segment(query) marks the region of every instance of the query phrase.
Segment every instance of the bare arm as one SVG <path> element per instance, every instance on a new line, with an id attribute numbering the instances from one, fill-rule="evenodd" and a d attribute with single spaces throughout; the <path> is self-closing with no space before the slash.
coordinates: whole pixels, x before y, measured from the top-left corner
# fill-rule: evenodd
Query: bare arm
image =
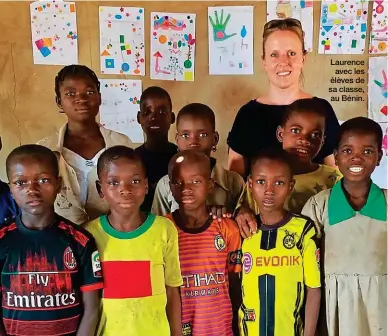
<path id="1" fill-rule="evenodd" d="M 246 167 L 245 160 L 243 156 L 235 152 L 231 149 L 229 147 L 228 162 L 228 170 L 233 171 L 239 174 L 244 177 L 246 171 Z"/>
<path id="2" fill-rule="evenodd" d="M 100 299 L 99 290 L 94 290 L 90 291 L 82 292 L 82 297 L 84 308 L 84 313 L 79 327 L 77 332 L 77 336 L 94 336 L 95 334 L 98 321 L 100 305 Z"/>
<path id="3" fill-rule="evenodd" d="M 170 327 L 171 336 L 182 336 L 181 313 L 181 305 L 180 292 L 179 287 L 172 287 L 166 286 L 167 300 L 166 312 Z"/>
<path id="4" fill-rule="evenodd" d="M 316 332 L 317 323 L 318 319 L 320 305 L 321 295 L 321 288 L 311 288 L 306 286 L 307 290 L 307 294 L 305 314 L 305 325 L 304 336 L 314 336 Z"/>
<path id="5" fill-rule="evenodd" d="M 330 155 L 324 158 L 323 161 L 324 165 L 333 167 L 337 168 L 336 164 L 335 163 L 334 155 L 332 155 L 334 154 Z"/>

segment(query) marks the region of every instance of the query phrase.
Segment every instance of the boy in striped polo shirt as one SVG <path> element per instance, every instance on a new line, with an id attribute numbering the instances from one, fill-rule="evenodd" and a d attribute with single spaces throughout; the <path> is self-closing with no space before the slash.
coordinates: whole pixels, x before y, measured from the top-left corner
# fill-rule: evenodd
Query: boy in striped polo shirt
<path id="1" fill-rule="evenodd" d="M 232 303 L 229 294 L 229 283 L 231 286 L 231 293 L 235 289 L 239 292 L 239 287 L 237 283 L 237 275 L 241 267 L 241 240 L 236 223 L 231 219 L 223 218 L 222 221 L 213 220 L 206 208 L 206 199 L 211 191 L 213 184 L 211 177 L 211 166 L 209 157 L 201 152 L 193 150 L 185 150 L 175 155 L 171 160 L 169 166 L 169 176 L 171 189 L 173 196 L 179 205 L 179 209 L 167 216 L 177 225 L 178 233 L 179 253 L 183 283 L 181 290 L 182 308 L 182 334 L 186 336 L 232 336 Z M 218 305 L 214 310 L 214 303 Z"/>

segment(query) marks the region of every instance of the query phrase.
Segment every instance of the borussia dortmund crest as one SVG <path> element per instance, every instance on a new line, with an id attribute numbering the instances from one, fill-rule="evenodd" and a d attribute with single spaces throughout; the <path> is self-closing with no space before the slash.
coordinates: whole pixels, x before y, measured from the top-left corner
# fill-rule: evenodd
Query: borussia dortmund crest
<path id="1" fill-rule="evenodd" d="M 284 237 L 283 242 L 284 247 L 288 249 L 292 249 L 295 245 L 296 244 L 295 239 L 295 234 L 297 233 L 291 233 L 286 230 L 285 231 L 286 236 Z"/>

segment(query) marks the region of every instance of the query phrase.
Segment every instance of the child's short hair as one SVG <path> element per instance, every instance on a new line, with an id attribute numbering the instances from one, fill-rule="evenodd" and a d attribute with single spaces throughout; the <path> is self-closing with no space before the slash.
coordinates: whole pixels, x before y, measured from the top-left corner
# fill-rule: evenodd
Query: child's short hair
<path id="1" fill-rule="evenodd" d="M 97 88 L 98 92 L 100 92 L 100 83 L 97 76 L 93 70 L 84 65 L 76 65 L 75 64 L 66 66 L 60 70 L 55 78 L 55 87 L 56 101 L 57 105 L 61 105 L 60 93 L 59 89 L 62 84 L 66 78 L 71 77 L 79 77 L 88 78 L 92 80 L 95 84 Z"/>
<path id="2" fill-rule="evenodd" d="M 251 173 L 254 166 L 259 160 L 263 159 L 267 159 L 276 161 L 285 164 L 289 169 L 291 176 L 291 178 L 294 174 L 293 169 L 291 163 L 291 158 L 289 153 L 282 149 L 278 147 L 267 147 L 257 152 L 257 154 L 253 156 L 251 160 L 250 171 Z"/>
<path id="3" fill-rule="evenodd" d="M 31 157 L 37 159 L 41 162 L 45 160 L 48 161 L 56 177 L 60 176 L 59 175 L 59 171 L 58 158 L 56 154 L 48 148 L 44 146 L 33 144 L 26 144 L 28 145 L 23 145 L 16 148 L 9 154 L 6 160 L 6 171 L 8 179 L 10 176 L 11 165 L 16 161 L 22 157 Z"/>
<path id="4" fill-rule="evenodd" d="M 326 113 L 323 105 L 319 100 L 312 98 L 307 98 L 303 99 L 298 99 L 288 106 L 284 114 L 283 115 L 280 126 L 284 127 L 287 122 L 295 112 L 296 113 L 310 112 L 314 113 L 318 116 L 322 117 L 326 119 Z"/>
<path id="5" fill-rule="evenodd" d="M 198 163 L 202 164 L 209 169 L 208 172 L 210 178 L 211 172 L 211 163 L 210 159 L 207 155 L 202 152 L 195 149 L 190 149 L 186 150 L 180 151 L 174 155 L 171 159 L 169 163 L 168 170 L 168 174 L 170 178 L 173 170 L 177 164 L 181 164 L 182 162 L 186 161 L 190 163 Z"/>
<path id="6" fill-rule="evenodd" d="M 117 145 L 109 148 L 104 151 L 100 156 L 97 163 L 97 173 L 99 178 L 101 177 L 101 173 L 107 169 L 112 162 L 119 159 L 124 158 L 135 161 L 139 162 L 141 165 L 145 175 L 146 175 L 146 170 L 141 158 L 135 151 L 135 150 L 129 147 L 121 145 Z"/>
<path id="7" fill-rule="evenodd" d="M 342 138 L 346 132 L 353 131 L 358 132 L 362 134 L 372 134 L 375 136 L 379 151 L 382 151 L 383 132 L 379 124 L 373 120 L 366 117 L 355 117 L 344 122 L 340 127 L 338 136 L 337 149 Z"/>
<path id="8" fill-rule="evenodd" d="M 209 121 L 212 127 L 212 130 L 215 131 L 215 115 L 213 110 L 207 105 L 200 103 L 190 103 L 182 108 L 178 113 L 177 118 L 177 125 L 179 125 L 179 120 L 184 116 L 193 116 L 193 117 L 205 119 Z"/>
<path id="9" fill-rule="evenodd" d="M 144 90 L 141 95 L 140 100 L 140 107 L 142 110 L 144 100 L 145 100 L 151 97 L 163 99 L 163 98 L 167 99 L 167 100 L 169 104 L 170 110 L 172 110 L 172 101 L 170 96 L 168 92 L 164 89 L 160 87 L 156 86 L 151 86 Z"/>

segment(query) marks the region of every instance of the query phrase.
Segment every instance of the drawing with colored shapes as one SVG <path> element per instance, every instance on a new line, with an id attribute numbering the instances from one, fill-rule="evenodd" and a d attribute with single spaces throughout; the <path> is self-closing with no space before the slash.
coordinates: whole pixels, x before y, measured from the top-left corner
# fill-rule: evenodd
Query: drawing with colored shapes
<path id="1" fill-rule="evenodd" d="M 144 143 L 144 137 L 142 129 L 140 125 L 137 121 L 137 114 L 140 109 L 139 105 L 142 92 L 142 84 L 140 80 L 100 79 L 101 87 L 102 104 L 100 110 L 100 123 L 107 128 L 119 132 L 128 136 L 133 143 Z"/>
<path id="2" fill-rule="evenodd" d="M 369 62 L 369 69 L 368 92 L 368 116 L 372 119 L 378 122 L 388 122 L 388 113 L 387 109 L 388 91 L 387 68 L 388 56 L 381 56 L 379 57 L 370 57 Z"/>
<path id="3" fill-rule="evenodd" d="M 30 4 L 32 44 L 34 64 L 59 65 L 78 64 L 78 37 L 76 19 L 76 7 L 74 2 L 55 2 L 37 1 Z"/>
<path id="4" fill-rule="evenodd" d="M 319 54 L 364 54 L 367 32 L 368 0 L 354 0 L 350 1 L 344 0 L 322 0 L 321 5 L 320 31 L 319 34 Z"/>
<path id="5" fill-rule="evenodd" d="M 303 30 L 305 34 L 305 49 L 310 53 L 313 49 L 313 1 L 302 1 L 280 0 L 274 1 L 267 1 L 267 22 L 271 20 L 278 19 L 292 18 L 297 19 L 301 22 Z"/>
<path id="6" fill-rule="evenodd" d="M 383 147 L 382 145 L 383 154 L 382 159 L 379 166 L 378 165 L 372 175 L 372 179 L 379 187 L 384 189 L 388 189 L 388 134 L 388 123 L 386 122 L 384 123 L 379 123 L 382 129 L 383 133 Z"/>
<path id="7" fill-rule="evenodd" d="M 151 62 L 150 69 L 151 73 L 150 78 L 154 79 L 180 81 L 194 81 L 195 49 L 196 44 L 195 31 L 195 25 L 196 15 L 183 13 L 169 13 L 151 12 Z"/>
<path id="8" fill-rule="evenodd" d="M 106 74 L 145 75 L 145 55 L 144 32 L 144 9 L 133 7 L 107 7 L 103 6 L 99 8 L 100 34 L 100 61 L 101 73 Z"/>
<path id="9" fill-rule="evenodd" d="M 253 74 L 253 6 L 227 6 L 225 7 L 208 7 L 208 32 L 209 54 L 209 74 L 214 75 L 240 75 Z"/>
<path id="10" fill-rule="evenodd" d="M 373 4 L 373 8 L 371 20 L 370 42 L 369 47 L 369 53 L 374 54 L 387 54 L 388 48 L 388 2 L 383 0 L 375 0 Z"/>

